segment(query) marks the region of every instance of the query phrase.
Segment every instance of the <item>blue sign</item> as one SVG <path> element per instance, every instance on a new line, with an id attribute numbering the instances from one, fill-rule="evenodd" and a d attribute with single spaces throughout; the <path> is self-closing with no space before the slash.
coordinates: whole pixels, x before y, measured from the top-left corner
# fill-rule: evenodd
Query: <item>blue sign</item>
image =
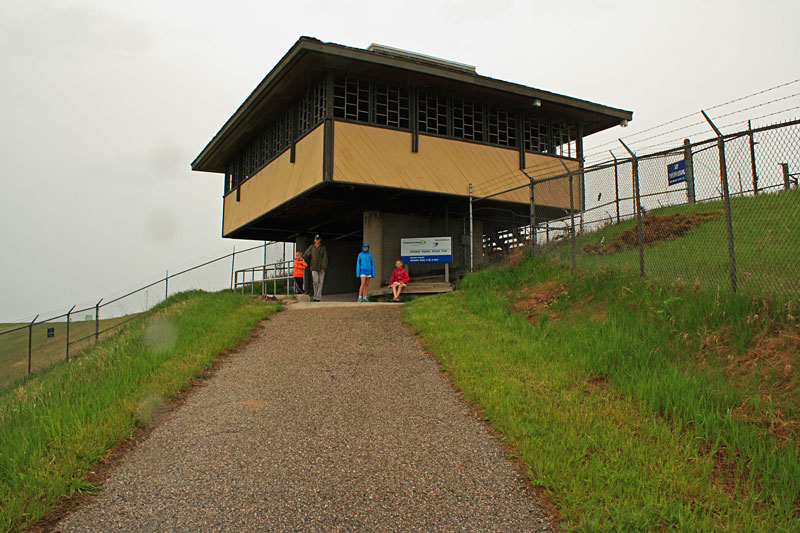
<path id="1" fill-rule="evenodd" d="M 417 238 L 401 239 L 401 260 L 405 263 L 436 263 L 441 262 L 448 263 L 452 262 L 452 249 L 450 237 L 428 237 L 426 238 Z"/>
<path id="2" fill-rule="evenodd" d="M 54 336 L 54 327 L 48 327 L 47 330 L 47 337 L 49 338 L 53 338 Z"/>
<path id="3" fill-rule="evenodd" d="M 667 165 L 668 175 L 668 185 L 671 186 L 686 181 L 686 177 L 685 160 L 680 160 L 679 162 L 673 163 Z"/>

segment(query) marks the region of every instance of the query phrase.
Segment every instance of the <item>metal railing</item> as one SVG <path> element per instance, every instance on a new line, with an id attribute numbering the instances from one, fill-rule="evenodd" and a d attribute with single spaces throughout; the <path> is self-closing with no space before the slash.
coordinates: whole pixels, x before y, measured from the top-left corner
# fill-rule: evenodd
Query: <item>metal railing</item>
<path id="1" fill-rule="evenodd" d="M 270 292 L 271 286 L 271 296 L 276 297 L 278 292 L 277 287 L 279 281 L 285 281 L 286 295 L 288 296 L 293 292 L 292 285 L 293 279 L 292 272 L 293 260 L 284 260 L 278 262 L 270 263 L 242 269 L 236 270 L 234 274 L 234 290 L 239 291 L 244 295 L 248 286 L 251 295 L 256 295 L 255 288 L 259 286 L 260 296 L 267 296 Z"/>

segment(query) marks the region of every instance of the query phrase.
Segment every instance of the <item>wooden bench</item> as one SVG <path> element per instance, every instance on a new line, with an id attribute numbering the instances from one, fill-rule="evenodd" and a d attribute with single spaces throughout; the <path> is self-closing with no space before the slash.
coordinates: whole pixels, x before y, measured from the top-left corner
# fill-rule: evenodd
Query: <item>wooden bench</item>
<path id="1" fill-rule="evenodd" d="M 414 294 L 434 294 L 454 291 L 454 287 L 451 283 L 439 282 L 411 282 L 404 287 L 401 295 Z M 392 296 L 392 290 L 390 286 L 386 286 L 375 289 L 371 289 L 369 292 L 369 296 Z"/>

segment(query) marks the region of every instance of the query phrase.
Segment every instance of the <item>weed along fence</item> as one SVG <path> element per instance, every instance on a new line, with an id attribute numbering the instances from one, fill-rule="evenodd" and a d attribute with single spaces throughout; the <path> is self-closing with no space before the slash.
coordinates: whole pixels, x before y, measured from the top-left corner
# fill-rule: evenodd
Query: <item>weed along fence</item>
<path id="1" fill-rule="evenodd" d="M 236 287 L 237 264 L 260 264 L 259 271 L 264 273 L 264 290 L 267 289 L 267 274 L 276 274 L 279 270 L 267 270 L 267 256 L 282 259 L 274 265 L 286 265 L 287 250 L 286 242 L 266 242 L 259 245 L 221 255 L 176 270 L 114 296 L 99 299 L 89 304 L 76 304 L 57 314 L 38 314 L 26 323 L 0 324 L 0 388 L 7 387 L 26 375 L 41 371 L 58 361 L 69 360 L 84 350 L 117 331 L 124 325 L 136 320 L 175 292 L 191 289 L 217 290 Z"/>
<path id="2" fill-rule="evenodd" d="M 497 191 L 476 191 L 470 198 L 471 211 L 480 209 L 482 201 L 527 188 L 531 198 L 529 213 L 507 210 L 503 225 L 483 234 L 483 248 L 471 251 L 488 259 L 513 253 L 548 254 L 574 267 L 622 269 L 650 277 L 707 288 L 794 298 L 800 295 L 800 191 L 797 184 L 800 173 L 800 120 L 724 134 L 704 112 L 703 116 L 714 138 L 693 143 L 689 139 L 671 149 L 639 154 L 622 141 L 609 160 L 580 169 L 543 173 L 528 173 L 529 184 Z M 553 217 L 553 210 L 536 202 L 537 194 L 546 193 L 551 197 L 554 189 L 569 195 L 561 216 Z"/>

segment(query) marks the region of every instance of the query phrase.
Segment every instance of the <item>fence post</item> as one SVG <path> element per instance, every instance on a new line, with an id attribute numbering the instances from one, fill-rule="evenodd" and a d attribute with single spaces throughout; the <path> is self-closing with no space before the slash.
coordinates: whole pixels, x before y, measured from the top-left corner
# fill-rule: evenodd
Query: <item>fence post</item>
<path id="1" fill-rule="evenodd" d="M 758 178 L 756 168 L 756 161 L 754 148 L 755 144 L 754 140 L 754 136 L 751 125 L 751 121 L 748 119 L 748 132 L 750 153 L 751 163 L 751 169 L 753 188 L 753 192 L 754 196 L 758 194 Z"/>
<path id="2" fill-rule="evenodd" d="M 168 282 L 169 276 L 168 269 L 165 274 L 165 301 L 168 297 Z"/>
<path id="3" fill-rule="evenodd" d="M 686 183 L 687 199 L 688 203 L 692 204 L 696 202 L 695 182 L 693 170 L 693 157 L 690 140 L 688 139 L 684 139 L 684 155 L 685 167 Z"/>
<path id="4" fill-rule="evenodd" d="M 619 192 L 618 181 L 618 162 L 616 157 L 613 151 L 609 150 L 610 153 L 614 161 L 614 175 L 615 195 L 616 217 L 617 224 L 620 222 Z"/>
<path id="5" fill-rule="evenodd" d="M 40 315 L 38 313 L 28 326 L 29 331 L 28 342 L 28 367 L 27 372 L 30 376 L 32 369 L 32 329 L 34 324 Z"/>
<path id="6" fill-rule="evenodd" d="M 67 312 L 66 335 L 66 361 L 69 361 L 70 329 L 70 324 L 71 314 L 74 309 L 77 305 L 73 305 L 71 309 Z"/>
<path id="7" fill-rule="evenodd" d="M 535 204 L 535 194 L 534 190 L 535 184 L 534 178 L 527 173 L 523 168 L 519 170 L 528 177 L 530 182 L 530 221 L 529 221 L 531 230 L 530 233 L 530 239 L 531 245 L 530 254 L 533 258 L 535 254 L 536 238 L 536 227 Z"/>
<path id="8" fill-rule="evenodd" d="M 645 274 L 643 243 L 643 235 L 641 215 L 641 203 L 640 188 L 638 168 L 638 159 L 634 152 L 619 138 L 619 141 L 630 155 L 632 159 L 632 171 L 634 191 L 634 201 L 635 211 L 637 218 L 637 233 L 639 252 L 640 277 L 644 278 Z"/>
<path id="9" fill-rule="evenodd" d="M 96 346 L 99 340 L 99 314 L 100 304 L 103 300 L 103 298 L 101 298 L 97 303 L 95 307 L 95 344 Z"/>
<path id="10" fill-rule="evenodd" d="M 580 230 L 581 234 L 584 234 L 584 219 L 586 207 L 585 190 L 584 154 L 583 151 L 583 123 L 579 121 L 577 125 L 576 146 L 576 157 L 578 161 L 579 167 L 580 207 Z"/>
<path id="11" fill-rule="evenodd" d="M 569 175 L 570 206 L 570 220 L 571 252 L 572 266 L 573 272 L 576 268 L 575 239 L 574 207 L 573 175 L 570 170 Z"/>
<path id="12" fill-rule="evenodd" d="M 702 109 L 701 112 L 716 134 L 719 152 L 720 166 L 720 176 L 722 188 L 726 220 L 730 273 L 732 291 L 737 292 L 737 279 L 732 222 L 727 171 L 727 165 L 725 155 L 725 145 L 723 136 L 721 132 Z"/>
<path id="13" fill-rule="evenodd" d="M 789 191 L 790 187 L 790 179 L 789 168 L 788 163 L 780 163 L 781 168 L 782 166 L 782 170 L 784 185 L 784 189 Z"/>
<path id="14" fill-rule="evenodd" d="M 469 240 L 470 262 L 470 272 L 474 272 L 474 248 L 473 225 L 473 188 L 471 182 L 469 185 Z"/>
<path id="15" fill-rule="evenodd" d="M 233 247 L 232 257 L 231 276 L 231 290 L 234 290 L 235 286 L 234 282 L 235 270 L 234 271 L 235 265 L 235 244 Z"/>
<path id="16" fill-rule="evenodd" d="M 573 173 L 561 159 L 559 161 L 563 168 L 567 171 L 569 182 L 570 206 L 570 229 L 571 245 L 572 269 L 575 270 L 576 266 L 575 241 L 574 209 Z"/>
<path id="17" fill-rule="evenodd" d="M 632 173 L 631 177 L 632 179 L 632 193 L 633 211 L 633 215 L 636 216 L 638 212 L 637 203 L 635 192 L 637 187 L 636 183 L 637 179 L 637 175 L 634 172 L 632 166 Z"/>
<path id="18" fill-rule="evenodd" d="M 536 235 L 536 226 L 535 203 L 535 182 L 531 177 L 530 182 L 530 216 L 531 238 L 531 257 L 535 257 Z"/>

